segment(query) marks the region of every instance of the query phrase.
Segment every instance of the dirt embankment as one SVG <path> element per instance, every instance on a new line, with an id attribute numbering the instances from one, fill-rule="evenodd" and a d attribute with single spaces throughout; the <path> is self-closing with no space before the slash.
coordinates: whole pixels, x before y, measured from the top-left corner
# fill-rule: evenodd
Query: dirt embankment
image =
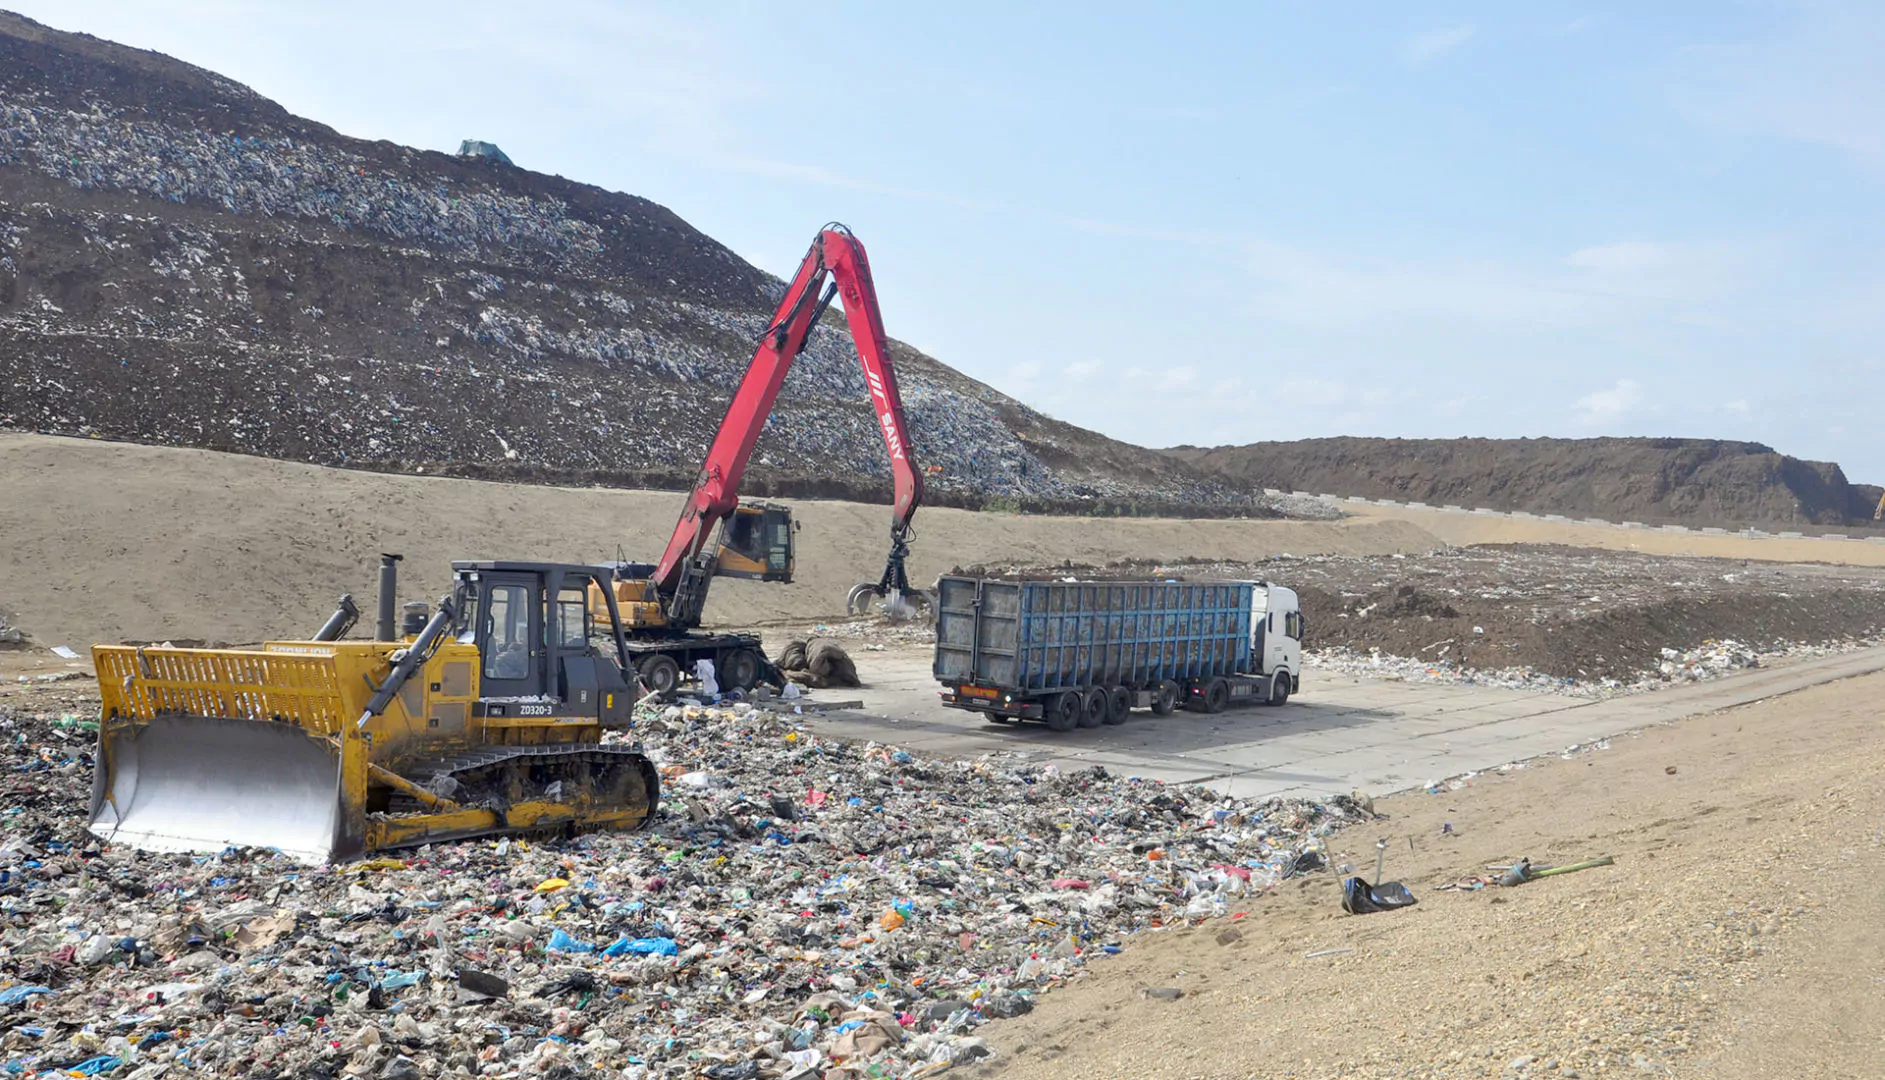
<path id="1" fill-rule="evenodd" d="M 1136 940 L 1023 1018 L 991 1029 L 1001 1056 L 974 1075 L 1014 1080 L 1298 1078 L 1302 1080 L 1451 1080 L 1470 1077 L 1589 1078 L 1626 1075 L 1761 1080 L 1827 1080 L 1877 1076 L 1885 1044 L 1885 1006 L 1874 985 L 1885 925 L 1885 846 L 1872 812 L 1885 795 L 1885 756 L 1874 734 L 1885 677 L 1870 675 L 1615 740 L 1607 748 L 1478 778 L 1461 790 L 1380 800 L 1385 820 L 1337 835 L 1336 857 L 1373 872 L 1375 838 L 1387 839 L 1387 879 L 1405 881 L 1420 902 L 1408 910 L 1352 918 L 1339 912 L 1336 874 L 1315 874 L 1249 903 L 1246 917 Z M 1437 892 L 1432 888 L 1526 856 L 1543 865 L 1601 856 L 1615 856 L 1616 866 L 1479 892 Z M 1177 1001 L 1148 997 L 1147 989 L 1182 990 Z"/>
<path id="2" fill-rule="evenodd" d="M 1760 444 L 1706 439 L 1390 439 L 1343 437 L 1210 448 L 1178 447 L 1167 453 L 1249 488 L 1275 488 L 1582 517 L 1732 527 L 1753 525 L 1869 523 L 1882 489 L 1849 483 L 1838 464 L 1797 460 Z"/>
<path id="3" fill-rule="evenodd" d="M 0 607 L 40 643 L 83 647 L 95 641 L 183 639 L 240 642 L 312 633 L 344 590 L 365 601 L 373 595 L 373 568 L 382 550 L 405 554 L 403 594 L 432 599 L 447 588 L 451 559 L 538 558 L 588 562 L 659 554 L 683 501 L 675 493 L 545 487 L 340 470 L 238 455 L 0 432 Z M 1012 515 L 929 507 L 918 514 L 911 575 L 924 582 L 962 561 L 1097 562 L 1183 551 L 1216 558 L 1256 558 L 1284 552 L 1416 553 L 1436 546 L 1432 536 L 1406 523 L 1074 518 Z M 720 625 L 808 622 L 840 615 L 850 585 L 880 577 L 888 547 L 887 505 L 816 500 L 793 503 L 799 521 L 797 579 L 789 586 L 723 579 L 714 586 L 707 620 Z"/>
<path id="4" fill-rule="evenodd" d="M 394 471 L 487 470 L 576 485 L 604 475 L 692 475 L 785 286 L 663 207 L 645 199 L 490 161 L 346 137 L 199 67 L 0 12 L 0 385 L 0 425 Z M 939 468 L 930 485 L 957 502 L 1099 500 L 1156 511 L 1159 504 L 1250 506 L 1246 499 L 1168 456 L 1054 421 L 912 348 L 891 343 L 918 462 Z M 843 317 L 833 311 L 789 374 L 754 461 L 756 476 L 855 478 L 861 488 L 888 476 L 882 437 Z"/>
<path id="5" fill-rule="evenodd" d="M 1127 578 L 1167 577 L 1270 580 L 1296 589 L 1306 618 L 1308 647 L 1382 652 L 1452 669 L 1492 672 L 1523 669 L 1584 683 L 1612 679 L 1629 682 L 1660 667 L 1666 649 L 1685 651 L 1729 639 L 1756 651 L 1794 645 L 1827 645 L 1885 634 L 1885 567 L 1750 562 L 1544 545 L 1487 545 L 1389 554 L 1301 553 L 1253 561 L 1124 559 L 1105 565 L 971 568 L 970 572 Z"/>

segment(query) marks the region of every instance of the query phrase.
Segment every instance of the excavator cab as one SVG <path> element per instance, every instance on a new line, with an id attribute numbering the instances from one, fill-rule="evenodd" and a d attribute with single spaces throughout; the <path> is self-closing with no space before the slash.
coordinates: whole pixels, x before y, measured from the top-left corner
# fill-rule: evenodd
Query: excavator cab
<path id="1" fill-rule="evenodd" d="M 770 582 L 790 583 L 795 569 L 794 544 L 795 524 L 790 507 L 774 503 L 755 502 L 741 504 L 722 522 L 718 539 L 716 576 L 744 578 Z"/>

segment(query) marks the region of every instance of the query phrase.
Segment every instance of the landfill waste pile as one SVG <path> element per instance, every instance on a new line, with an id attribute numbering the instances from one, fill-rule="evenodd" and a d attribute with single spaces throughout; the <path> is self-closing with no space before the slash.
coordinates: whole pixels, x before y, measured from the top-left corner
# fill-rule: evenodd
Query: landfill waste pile
<path id="1" fill-rule="evenodd" d="M 1286 875 L 1325 865 L 1329 834 L 1363 817 L 1352 801 L 1249 801 L 1090 770 L 1067 772 L 998 754 L 970 760 L 928 760 L 890 746 L 821 739 L 783 716 L 749 706 L 644 708 L 634 731 L 660 764 L 667 795 L 661 821 L 648 833 L 442 844 L 352 865 L 314 869 L 253 848 L 200 857 L 147 855 L 97 841 L 83 830 L 93 720 L 34 714 L 0 703 L 7 829 L 0 846 L 0 1054 L 10 1075 L 422 1078 L 439 1076 L 916 1078 L 990 1055 L 977 1027 L 1031 1010 L 1035 997 L 1151 931 L 1245 911 Z"/>
<path id="2" fill-rule="evenodd" d="M 0 647 L 19 647 L 25 645 L 27 638 L 24 630 L 8 625 L 4 620 L 0 620 Z"/>
<path id="3" fill-rule="evenodd" d="M 554 481 L 686 487 L 784 286 L 655 203 L 492 162 L 353 139 L 291 115 L 241 85 L 172 60 L 58 32 L 0 12 L 0 382 L 0 426 L 201 447 L 324 464 Z M 1230 506 L 1270 514 L 1224 484 L 1163 456 L 1054 421 L 902 344 L 892 344 L 913 439 L 938 501 L 1113 499 Z M 861 497 L 889 483 L 881 436 L 846 328 L 829 318 L 791 373 L 753 460 L 753 485 L 790 482 L 812 494 Z M 776 252 L 783 266 L 802 252 Z"/>

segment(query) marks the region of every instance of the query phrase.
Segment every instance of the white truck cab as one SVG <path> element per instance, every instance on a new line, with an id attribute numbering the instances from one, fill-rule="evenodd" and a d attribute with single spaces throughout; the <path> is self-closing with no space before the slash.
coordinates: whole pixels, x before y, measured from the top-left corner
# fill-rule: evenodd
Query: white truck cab
<path id="1" fill-rule="evenodd" d="M 1279 702 L 1300 687 L 1304 622 L 1296 593 L 1290 588 L 1257 581 L 1253 593 L 1253 615 L 1251 625 L 1251 661 L 1256 670 L 1251 673 L 1271 677 L 1275 685 L 1270 696 L 1270 701 Z"/>

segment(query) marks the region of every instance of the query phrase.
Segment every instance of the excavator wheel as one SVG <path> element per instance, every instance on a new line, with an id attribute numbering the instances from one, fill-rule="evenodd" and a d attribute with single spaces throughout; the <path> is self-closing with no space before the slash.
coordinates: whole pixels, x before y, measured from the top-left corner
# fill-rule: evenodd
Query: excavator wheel
<path id="1" fill-rule="evenodd" d="M 752 688 L 759 680 L 761 668 L 761 658 L 752 650 L 744 647 L 732 649 L 724 653 L 718 666 L 718 677 L 725 688 L 744 691 Z"/>
<path id="2" fill-rule="evenodd" d="M 661 654 L 652 654 L 637 662 L 637 670 L 641 683 L 647 692 L 665 696 L 672 693 L 679 686 L 682 677 L 678 663 L 671 657 Z"/>

